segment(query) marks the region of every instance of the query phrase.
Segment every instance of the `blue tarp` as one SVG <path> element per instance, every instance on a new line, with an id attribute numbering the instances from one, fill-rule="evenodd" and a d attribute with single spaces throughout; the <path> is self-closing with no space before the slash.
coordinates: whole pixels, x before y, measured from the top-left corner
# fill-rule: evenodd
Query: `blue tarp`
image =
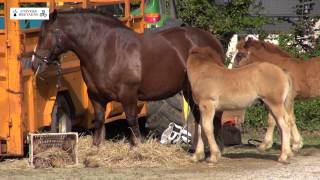
<path id="1" fill-rule="evenodd" d="M 20 28 L 23 29 L 38 28 L 40 28 L 41 24 L 43 20 L 20 20 Z M 4 16 L 0 17 L 0 29 L 4 29 L 5 24 L 4 21 L 4 17 L 2 17 Z"/>

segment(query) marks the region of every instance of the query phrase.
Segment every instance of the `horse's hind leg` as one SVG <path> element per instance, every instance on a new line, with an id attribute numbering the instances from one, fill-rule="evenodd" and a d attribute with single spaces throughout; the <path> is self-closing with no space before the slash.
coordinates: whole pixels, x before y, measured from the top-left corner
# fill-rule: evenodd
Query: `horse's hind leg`
<path id="1" fill-rule="evenodd" d="M 105 128 L 104 123 L 105 117 L 106 103 L 100 102 L 95 99 L 89 92 L 88 94 L 94 109 L 95 119 L 95 130 L 93 140 L 93 145 L 98 146 L 101 144 L 102 140 L 104 140 L 105 136 Z"/>
<path id="2" fill-rule="evenodd" d="M 271 107 L 269 103 L 268 106 L 274 116 L 281 131 L 281 139 L 282 145 L 281 150 L 281 154 L 279 158 L 279 161 L 282 162 L 286 162 L 288 158 L 289 157 L 293 155 L 290 145 L 290 129 L 289 118 L 290 118 L 284 106 L 282 105 L 272 106 Z"/>
<path id="3" fill-rule="evenodd" d="M 272 114 L 269 111 L 268 118 L 268 126 L 267 131 L 264 138 L 263 142 L 259 145 L 258 150 L 263 151 L 264 151 L 272 147 L 273 141 L 273 136 L 274 130 L 276 123 L 274 119 Z"/>
<path id="4" fill-rule="evenodd" d="M 209 144 L 210 150 L 210 156 L 208 159 L 208 161 L 212 163 L 216 163 L 221 155 L 220 151 L 217 145 L 214 135 L 214 129 L 213 120 L 215 112 L 215 104 L 213 101 L 209 100 L 203 100 L 205 101 L 201 101 L 199 105 L 202 119 L 201 120 L 202 131 L 205 133 Z"/>

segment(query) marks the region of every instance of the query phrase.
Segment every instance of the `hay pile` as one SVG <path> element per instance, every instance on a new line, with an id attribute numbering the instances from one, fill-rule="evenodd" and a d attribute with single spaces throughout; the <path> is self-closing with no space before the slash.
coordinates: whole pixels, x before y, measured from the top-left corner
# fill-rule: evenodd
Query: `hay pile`
<path id="1" fill-rule="evenodd" d="M 181 145 L 162 145 L 155 140 L 151 139 L 146 141 L 137 148 L 130 148 L 129 143 L 122 140 L 117 142 L 105 141 L 101 144 L 99 148 L 92 146 L 92 136 L 83 136 L 79 138 L 78 151 L 78 160 L 79 164 L 76 166 L 65 166 L 71 159 L 67 152 L 52 148 L 42 152 L 37 153 L 35 156 L 35 163 L 36 168 L 61 167 L 70 168 L 95 167 L 118 168 L 126 168 L 130 167 L 134 168 L 139 167 L 176 167 L 174 168 L 192 164 L 191 157 Z M 0 170 L 11 169 L 24 169 L 29 167 L 28 162 L 28 158 L 24 158 L 22 159 L 7 159 L 0 163 Z"/>
<path id="2" fill-rule="evenodd" d="M 123 140 L 118 142 L 105 141 L 99 148 L 92 147 L 92 136 L 84 136 L 79 139 L 78 153 L 79 155 L 79 163 L 83 163 L 85 167 L 108 167 L 112 168 L 123 167 L 121 168 L 128 167 L 177 167 L 177 163 L 180 166 L 188 165 L 192 163 L 190 160 L 190 155 L 179 145 L 162 145 L 154 140 L 152 139 L 148 140 L 136 148 L 130 148 L 130 145 Z"/>
<path id="3" fill-rule="evenodd" d="M 39 153 L 34 156 L 34 163 L 35 168 L 41 168 L 56 167 L 60 168 L 73 163 L 73 159 L 72 158 L 68 152 L 63 150 L 60 148 L 51 148 L 47 150 Z"/>

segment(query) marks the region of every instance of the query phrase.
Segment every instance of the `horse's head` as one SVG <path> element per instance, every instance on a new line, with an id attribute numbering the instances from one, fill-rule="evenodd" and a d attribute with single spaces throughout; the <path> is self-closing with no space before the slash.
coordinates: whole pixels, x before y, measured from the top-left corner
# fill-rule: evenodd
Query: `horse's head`
<path id="1" fill-rule="evenodd" d="M 255 40 L 254 41 L 251 37 L 246 40 L 244 38 L 239 41 L 237 45 L 237 53 L 234 60 L 233 67 L 237 68 L 238 67 L 248 64 L 252 63 L 253 61 L 250 57 L 250 51 Z"/>
<path id="2" fill-rule="evenodd" d="M 32 58 L 32 68 L 35 73 L 38 74 L 42 73 L 46 69 L 48 65 L 52 64 L 55 65 L 60 66 L 59 57 L 62 53 L 66 52 L 66 43 L 67 43 L 65 35 L 59 28 L 58 23 L 56 20 L 57 16 L 57 12 L 55 10 L 54 12 L 50 14 L 50 20 L 48 21 L 43 22 L 42 27 L 41 25 L 40 33 L 37 45 L 34 50 L 34 52 Z"/>
<path id="3" fill-rule="evenodd" d="M 240 40 L 237 45 L 237 53 L 234 62 L 233 67 L 237 67 L 241 66 L 255 62 L 263 62 L 261 61 L 275 62 L 279 61 L 284 58 L 290 58 L 291 56 L 286 52 L 281 49 L 277 46 L 271 43 L 258 40 L 254 40 L 253 38 L 249 37 L 247 40 L 243 39 Z M 249 57 L 250 54 L 255 54 L 250 56 Z"/>

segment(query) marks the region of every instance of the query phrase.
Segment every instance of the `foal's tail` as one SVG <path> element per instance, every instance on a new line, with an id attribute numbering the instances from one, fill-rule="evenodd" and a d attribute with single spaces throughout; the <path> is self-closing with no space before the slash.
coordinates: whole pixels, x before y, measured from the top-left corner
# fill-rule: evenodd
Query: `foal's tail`
<path id="1" fill-rule="evenodd" d="M 285 100 L 285 107 L 286 109 L 293 108 L 294 100 L 296 94 L 295 91 L 293 84 L 293 80 L 292 76 L 288 71 L 284 71 L 287 77 L 289 85 L 289 88 L 287 96 Z"/>

